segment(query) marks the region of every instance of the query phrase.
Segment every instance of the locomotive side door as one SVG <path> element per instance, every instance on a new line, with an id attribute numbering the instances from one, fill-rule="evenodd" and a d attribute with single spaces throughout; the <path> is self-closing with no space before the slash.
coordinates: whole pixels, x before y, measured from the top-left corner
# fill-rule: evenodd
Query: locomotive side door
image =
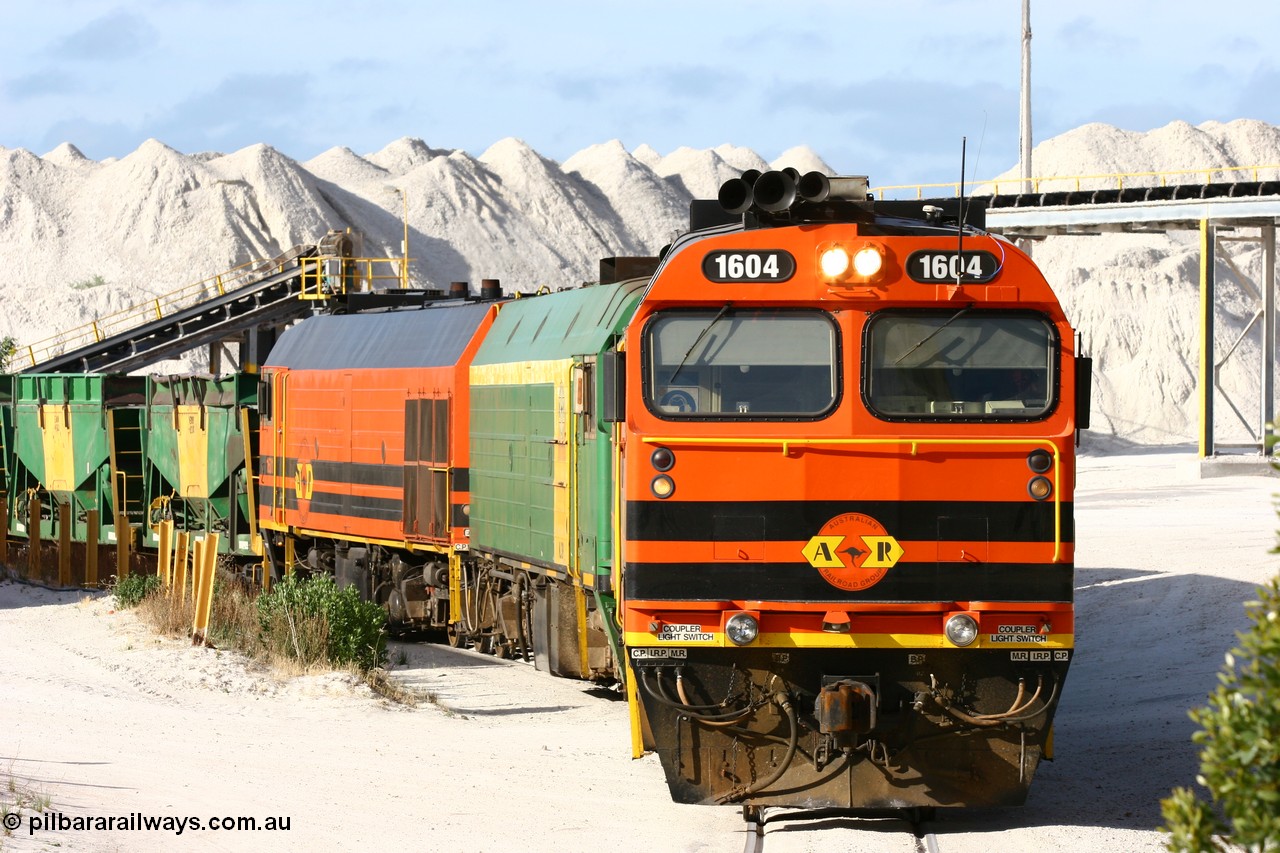
<path id="1" fill-rule="evenodd" d="M 268 452 L 264 450 L 264 455 L 272 460 L 271 517 L 273 522 L 282 526 L 285 522 L 285 488 L 287 424 L 288 417 L 287 388 L 288 371 L 277 371 L 272 376 L 272 446 Z"/>
<path id="2" fill-rule="evenodd" d="M 599 437 L 595 421 L 593 400 L 594 358 L 589 356 L 574 364 L 571 382 L 574 451 L 573 476 L 575 486 L 571 513 L 575 558 L 572 565 L 583 575 L 594 575 L 598 564 L 597 543 L 597 521 L 601 500 L 606 499 L 606 492 L 600 488 L 600 461 L 597 454 Z M 583 581 L 588 585 L 593 585 L 593 581 Z"/>

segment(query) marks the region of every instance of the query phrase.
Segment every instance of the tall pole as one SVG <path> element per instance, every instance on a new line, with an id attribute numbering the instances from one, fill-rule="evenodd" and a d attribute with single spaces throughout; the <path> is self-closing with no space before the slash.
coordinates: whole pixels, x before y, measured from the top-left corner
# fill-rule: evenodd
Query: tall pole
<path id="1" fill-rule="evenodd" d="M 1032 139 L 1030 81 L 1031 38 L 1030 15 L 1030 0 L 1022 0 L 1021 73 L 1020 138 L 1021 145 L 1020 162 L 1024 193 L 1032 192 L 1031 172 Z"/>
<path id="2" fill-rule="evenodd" d="M 408 243 L 409 234 L 407 200 L 407 195 L 403 189 L 399 189 L 402 199 L 403 236 L 402 245 L 402 250 L 401 285 L 402 289 L 406 289 L 408 285 L 409 241 Z"/>

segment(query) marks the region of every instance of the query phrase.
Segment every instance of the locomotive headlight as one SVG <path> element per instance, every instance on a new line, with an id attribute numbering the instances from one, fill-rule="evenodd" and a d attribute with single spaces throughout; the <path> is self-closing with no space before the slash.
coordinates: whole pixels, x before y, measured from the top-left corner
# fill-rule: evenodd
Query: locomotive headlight
<path id="1" fill-rule="evenodd" d="M 730 641 L 739 646 L 744 646 L 754 641 L 758 635 L 758 623 L 755 617 L 748 613 L 741 612 L 733 615 L 725 622 L 725 633 Z"/>
<path id="2" fill-rule="evenodd" d="M 844 277 L 852 265 L 850 254 L 846 249 L 840 246 L 833 246 L 820 253 L 819 264 L 822 276 L 829 280 L 837 280 Z"/>
<path id="3" fill-rule="evenodd" d="M 971 615 L 960 613 L 948 618 L 945 624 L 944 632 L 948 640 L 956 646 L 965 647 L 971 645 L 978 637 L 978 623 Z"/>
<path id="4" fill-rule="evenodd" d="M 1034 473 L 1041 474 L 1047 473 L 1052 466 L 1053 462 L 1052 458 L 1048 452 L 1042 449 L 1035 449 L 1027 456 L 1027 462 L 1028 466 Z"/>
<path id="5" fill-rule="evenodd" d="M 856 276 L 862 279 L 872 279 L 882 270 L 884 258 L 879 248 L 875 246 L 865 246 L 857 251 L 853 257 L 853 265 Z"/>

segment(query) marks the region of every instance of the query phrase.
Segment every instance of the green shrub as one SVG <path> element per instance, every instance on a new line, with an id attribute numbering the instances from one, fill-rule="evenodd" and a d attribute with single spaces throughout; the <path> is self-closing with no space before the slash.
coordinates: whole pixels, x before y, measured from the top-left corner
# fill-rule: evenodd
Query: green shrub
<path id="1" fill-rule="evenodd" d="M 361 601 L 355 587 L 338 589 L 331 578 L 323 575 L 303 579 L 288 577 L 258 598 L 259 621 L 264 643 L 270 651 L 284 654 L 307 666 L 325 660 L 337 666 L 352 664 L 366 672 L 386 662 L 385 612 L 377 604 Z"/>
<path id="2" fill-rule="evenodd" d="M 117 601 L 118 606 L 122 608 L 134 608 L 144 599 L 160 588 L 160 578 L 154 575 L 131 574 L 121 579 L 117 579 L 112 591 Z"/>
<path id="3" fill-rule="evenodd" d="M 14 337 L 10 336 L 6 336 L 0 339 L 0 371 L 7 370 L 11 361 L 16 354 L 18 346 Z"/>
<path id="4" fill-rule="evenodd" d="M 1200 783 L 1211 792 L 1213 807 L 1199 800 L 1189 788 L 1178 788 L 1161 804 L 1171 851 L 1218 851 L 1229 849 L 1214 836 L 1222 836 L 1225 842 L 1253 851 L 1280 851 L 1280 576 L 1258 590 L 1258 600 L 1246 604 L 1253 625 L 1238 636 L 1241 644 L 1227 655 L 1219 686 L 1209 695 L 1208 706 L 1190 711 L 1191 718 L 1203 728 L 1192 736 L 1201 747 Z"/>
<path id="5" fill-rule="evenodd" d="M 90 289 L 103 286 L 107 283 L 101 274 L 96 274 L 89 278 L 71 283 L 71 288 L 75 290 L 81 290 Z"/>

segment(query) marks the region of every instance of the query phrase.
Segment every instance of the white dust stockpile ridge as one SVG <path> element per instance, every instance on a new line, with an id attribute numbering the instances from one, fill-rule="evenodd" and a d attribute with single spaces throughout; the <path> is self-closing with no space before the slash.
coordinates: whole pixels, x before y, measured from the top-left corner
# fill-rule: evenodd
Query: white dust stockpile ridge
<path id="1" fill-rule="evenodd" d="M 368 256 L 399 256 L 407 209 L 411 285 L 447 289 L 449 282 L 499 278 L 508 291 L 570 286 L 595 279 L 601 256 L 655 254 L 686 226 L 689 200 L 715 196 L 721 182 L 751 167 L 833 171 L 814 151 L 802 145 L 769 162 L 751 149 L 725 144 L 712 149 L 680 148 L 665 155 L 644 144 L 629 151 L 619 140 L 602 141 L 557 164 L 515 138 L 502 139 L 478 156 L 404 137 L 369 155 L 336 146 L 302 164 L 261 143 L 235 152 L 182 154 L 152 139 L 124 158 L 92 162 L 68 142 L 41 157 L 25 150 L 0 148 L 0 266 L 0 334 L 33 343 L 253 260 L 316 241 L 329 229 L 353 228 Z M 1198 337 L 1197 248 L 1193 236 L 1115 235 L 1047 239 L 1032 250 L 1096 358 L 1095 428 L 1148 444 L 1191 440 L 1195 434 Z M 1179 122 L 1144 134 L 1093 123 L 1041 143 L 1033 152 L 1036 175 L 1081 175 L 1280 163 L 1280 129 L 1258 121 L 1191 125 Z M 1260 278 L 1261 252 L 1256 243 L 1231 243 L 1219 265 L 1219 358 L 1230 348 L 1256 311 L 1247 281 Z M 1250 420 L 1257 409 L 1259 330 L 1254 328 L 1221 371 L 1230 400 Z M 1249 438 L 1229 407 L 1220 405 L 1217 426 L 1222 441 Z M 204 353 L 192 353 L 186 364 L 202 368 Z"/>

